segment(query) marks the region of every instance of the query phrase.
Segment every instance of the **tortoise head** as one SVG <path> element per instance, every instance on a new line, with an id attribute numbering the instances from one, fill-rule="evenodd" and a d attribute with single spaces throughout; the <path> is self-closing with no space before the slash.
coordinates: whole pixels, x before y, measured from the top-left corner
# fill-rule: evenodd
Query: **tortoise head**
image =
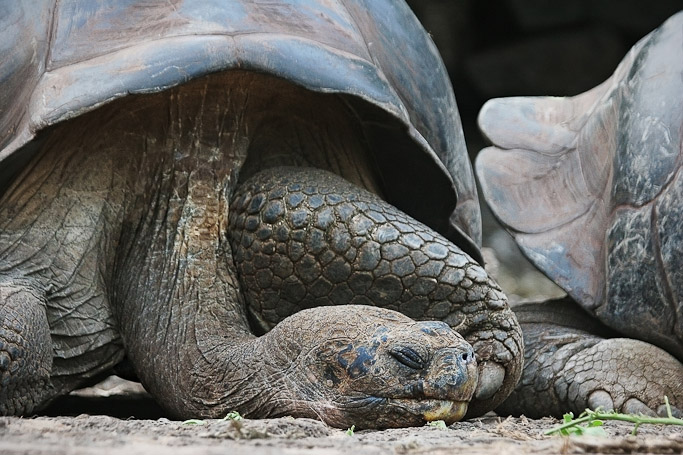
<path id="1" fill-rule="evenodd" d="M 327 307 L 302 311 L 290 317 L 292 323 L 309 325 L 311 339 L 318 339 L 316 347 L 299 352 L 294 361 L 295 366 L 287 372 L 287 392 L 299 398 L 292 401 L 287 413 L 297 416 L 319 418 L 336 427 L 380 428 L 422 425 L 427 421 L 440 420 L 450 423 L 460 420 L 464 416 L 477 384 L 477 366 L 473 349 L 462 337 L 443 322 L 418 322 L 391 310 L 364 306 L 348 305 L 340 307 Z M 290 349 L 309 344 L 289 339 Z M 277 335 L 282 324 L 267 335 Z"/>

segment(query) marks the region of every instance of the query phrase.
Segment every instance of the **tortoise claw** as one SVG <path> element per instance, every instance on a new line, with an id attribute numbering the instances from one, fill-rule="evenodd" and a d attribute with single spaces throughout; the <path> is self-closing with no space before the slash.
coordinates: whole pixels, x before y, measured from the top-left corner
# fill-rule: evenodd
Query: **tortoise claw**
<path id="1" fill-rule="evenodd" d="M 504 382 L 506 371 L 504 367 L 497 363 L 493 362 L 488 362 L 481 366 L 479 370 L 479 382 L 475 392 L 475 398 L 479 400 L 486 400 L 492 397 L 496 392 L 502 388 Z"/>

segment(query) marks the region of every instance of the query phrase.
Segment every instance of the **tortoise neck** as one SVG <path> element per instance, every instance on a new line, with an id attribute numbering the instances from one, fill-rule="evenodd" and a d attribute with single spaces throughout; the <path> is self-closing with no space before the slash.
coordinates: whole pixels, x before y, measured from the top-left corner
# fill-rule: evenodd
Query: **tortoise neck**
<path id="1" fill-rule="evenodd" d="M 256 338 L 250 332 L 226 234 L 230 194 L 247 151 L 246 126 L 234 112 L 243 101 L 243 93 L 198 83 L 152 98 L 156 104 L 143 110 L 129 109 L 130 118 L 139 120 L 140 142 L 139 152 L 123 151 L 137 161 L 127 176 L 130 198 L 121 228 L 112 278 L 112 301 L 119 323 L 127 354 L 143 384 L 155 395 L 165 397 L 168 410 L 177 415 L 191 415 L 194 410 L 205 415 L 208 408 L 222 412 L 220 378 L 233 373 L 227 366 L 235 348 Z"/>
<path id="2" fill-rule="evenodd" d="M 353 140 L 331 135 L 339 113 L 330 112 L 327 119 L 316 121 L 311 106 L 293 102 L 298 95 L 301 100 L 309 93 L 269 77 L 270 87 L 253 87 L 264 82 L 265 76 L 238 73 L 194 82 L 162 94 L 134 99 L 128 105 L 116 107 L 116 116 L 107 133 L 133 138 L 112 152 L 132 161 L 126 174 L 129 199 L 118 237 L 111 295 L 127 354 L 139 377 L 154 395 L 166 397 L 165 406 L 178 415 L 215 413 L 216 418 L 227 411 L 238 389 L 242 406 L 270 401 L 245 399 L 250 390 L 279 390 L 271 384 L 264 386 L 257 378 L 273 382 L 279 373 L 264 368 L 264 361 L 273 356 L 275 344 L 266 350 L 267 341 L 257 342 L 250 329 L 227 234 L 230 198 L 247 155 L 253 165 L 272 165 L 287 160 L 292 164 L 321 165 L 341 158 L 342 164 L 326 164 L 372 183 L 366 162 L 354 162 L 354 155 L 363 150 Z M 297 111 L 288 116 L 285 111 L 289 105 Z M 321 152 L 329 153 L 335 160 L 326 160 Z M 286 412 L 280 404 L 276 412 Z"/>
<path id="3" fill-rule="evenodd" d="M 120 340 L 137 374 L 154 395 L 167 397 L 169 410 L 187 415 L 194 409 L 222 411 L 231 390 L 244 387 L 237 378 L 254 376 L 268 354 L 250 331 L 227 236 L 230 198 L 240 176 L 270 165 L 291 164 L 328 169 L 363 187 L 379 192 L 360 126 L 339 96 L 312 93 L 277 78 L 238 71 L 200 79 L 161 93 L 126 97 L 54 128 L 23 178 L 30 174 L 32 181 L 18 182 L 5 198 L 17 197 L 16 206 L 28 206 L 21 201 L 33 198 L 32 213 L 23 213 L 27 224 L 43 213 L 51 214 L 44 224 L 56 232 L 63 230 L 65 221 L 74 222 L 81 240 L 90 234 L 94 240 L 59 244 L 48 242 L 55 255 L 66 258 L 68 270 L 55 275 L 47 259 L 40 285 L 75 290 L 73 276 L 83 281 L 83 288 L 92 288 L 79 307 L 92 312 L 78 321 L 105 318 L 109 344 L 115 345 L 116 355 L 106 362 L 96 358 L 93 370 L 108 368 L 121 357 Z M 219 385 L 215 378 L 229 378 L 231 386 Z M 83 210 L 71 214 L 73 206 Z"/>

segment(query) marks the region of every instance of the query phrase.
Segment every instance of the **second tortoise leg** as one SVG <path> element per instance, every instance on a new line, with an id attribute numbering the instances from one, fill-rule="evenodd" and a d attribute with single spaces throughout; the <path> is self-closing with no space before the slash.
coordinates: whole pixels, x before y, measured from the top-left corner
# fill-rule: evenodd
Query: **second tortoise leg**
<path id="1" fill-rule="evenodd" d="M 663 397 L 668 397 L 675 414 L 679 414 L 683 398 L 683 364 L 665 351 L 653 345 L 637 340 L 622 338 L 603 338 L 613 333 L 583 311 L 570 299 L 526 304 L 514 307 L 523 329 L 525 346 L 525 364 L 522 377 L 515 391 L 497 410 L 501 414 L 525 415 L 534 418 L 551 415 L 559 417 L 570 411 L 577 415 L 587 408 L 650 415 L 667 415 Z"/>
<path id="2" fill-rule="evenodd" d="M 40 407 L 55 394 L 50 378 L 52 366 L 52 344 L 49 327 L 45 311 L 45 299 L 36 288 L 27 283 L 16 282 L 6 277 L 0 277 L 0 415 L 27 415 Z"/>

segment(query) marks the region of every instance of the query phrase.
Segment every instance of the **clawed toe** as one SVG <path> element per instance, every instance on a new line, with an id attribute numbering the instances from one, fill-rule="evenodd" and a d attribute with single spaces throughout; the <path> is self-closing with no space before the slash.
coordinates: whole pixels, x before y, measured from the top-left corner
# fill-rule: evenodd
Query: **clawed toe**
<path id="1" fill-rule="evenodd" d="M 506 372 L 505 368 L 499 364 L 494 362 L 487 362 L 479 368 L 479 382 L 474 396 L 479 400 L 485 400 L 491 398 L 503 385 Z"/>
<path id="2" fill-rule="evenodd" d="M 679 418 L 683 418 L 683 411 L 679 407 L 663 404 L 657 408 L 656 414 L 661 417 L 669 417 L 669 410 L 672 417 Z"/>
<path id="3" fill-rule="evenodd" d="M 593 410 L 600 409 L 604 410 L 609 411 L 614 409 L 614 402 L 610 394 L 603 390 L 596 390 L 589 395 L 588 400 L 588 407 Z"/>
<path id="4" fill-rule="evenodd" d="M 615 409 L 615 404 L 611 394 L 604 390 L 596 390 L 589 395 L 587 400 L 589 408 L 595 410 L 612 411 L 623 412 L 621 413 L 640 415 L 655 416 L 658 414 L 655 411 L 638 398 L 629 398 L 623 402 L 623 404 Z"/>
<path id="5" fill-rule="evenodd" d="M 683 399 L 683 364 L 663 349 L 641 341 L 623 338 L 604 339 L 581 330 L 538 318 L 544 307 L 534 304 L 536 321 L 522 322 L 525 347 L 525 365 L 521 381 L 511 396 L 497 411 L 502 414 L 523 414 L 529 417 L 553 416 L 560 417 L 568 411 L 578 415 L 587 408 L 631 414 L 652 416 L 668 414 L 665 398 L 669 400 L 672 414 L 681 415 L 680 404 Z M 517 315 L 522 319 L 528 318 L 530 313 L 522 312 Z M 568 325 L 569 313 L 564 312 L 564 320 Z M 565 307 L 554 307 L 558 311 Z"/>

